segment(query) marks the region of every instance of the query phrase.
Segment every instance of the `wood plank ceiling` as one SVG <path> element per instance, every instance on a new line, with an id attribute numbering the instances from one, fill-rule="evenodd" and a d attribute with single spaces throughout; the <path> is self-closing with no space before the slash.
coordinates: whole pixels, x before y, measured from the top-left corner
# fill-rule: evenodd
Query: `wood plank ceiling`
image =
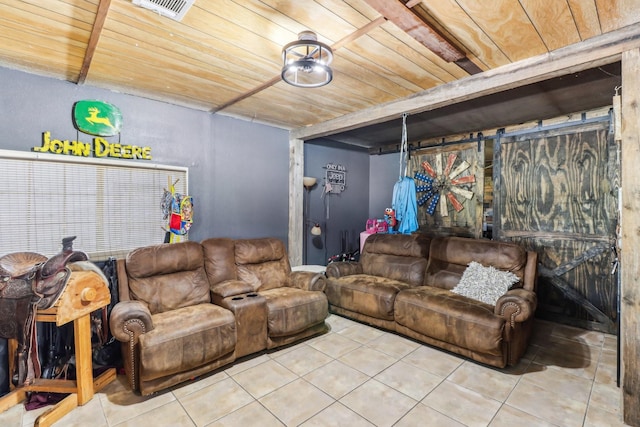
<path id="1" fill-rule="evenodd" d="M 413 95 L 431 88 L 576 43 L 640 21 L 640 0 L 409 0 L 197 0 L 180 23 L 134 5 L 131 0 L 0 0 L 0 66 L 11 68 L 168 102 L 200 110 L 239 117 L 289 129 L 300 128 Z M 280 80 L 282 45 L 297 39 L 297 33 L 305 30 L 316 31 L 319 40 L 334 48 L 334 80 L 323 88 L 305 89 L 293 87 Z"/>

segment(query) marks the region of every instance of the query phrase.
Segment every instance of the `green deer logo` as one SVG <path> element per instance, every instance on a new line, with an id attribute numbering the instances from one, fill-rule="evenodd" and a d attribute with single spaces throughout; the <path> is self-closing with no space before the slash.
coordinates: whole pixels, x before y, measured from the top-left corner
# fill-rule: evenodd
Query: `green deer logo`
<path id="1" fill-rule="evenodd" d="M 118 107 L 105 102 L 93 100 L 83 100 L 75 103 L 73 112 L 74 124 L 77 129 L 88 134 L 100 136 L 112 136 L 120 133 L 122 126 L 122 115 Z"/>
<path id="2" fill-rule="evenodd" d="M 89 107 L 88 111 L 90 115 L 84 119 L 93 125 L 102 124 L 108 126 L 115 130 L 115 128 L 110 121 L 109 117 L 98 117 L 100 110 L 95 107 Z"/>

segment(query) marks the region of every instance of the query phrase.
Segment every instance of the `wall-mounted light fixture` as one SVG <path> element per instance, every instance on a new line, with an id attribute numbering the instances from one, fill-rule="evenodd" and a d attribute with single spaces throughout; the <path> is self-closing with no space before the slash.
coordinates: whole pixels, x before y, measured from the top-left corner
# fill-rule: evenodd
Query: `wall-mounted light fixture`
<path id="1" fill-rule="evenodd" d="M 315 33 L 311 31 L 304 31 L 298 34 L 298 40 L 285 45 L 282 50 L 283 65 L 281 76 L 284 81 L 294 86 L 307 88 L 320 87 L 325 85 L 331 82 L 333 76 L 332 71 L 329 65 L 332 61 L 333 57 L 332 49 L 327 45 L 318 41 Z"/>

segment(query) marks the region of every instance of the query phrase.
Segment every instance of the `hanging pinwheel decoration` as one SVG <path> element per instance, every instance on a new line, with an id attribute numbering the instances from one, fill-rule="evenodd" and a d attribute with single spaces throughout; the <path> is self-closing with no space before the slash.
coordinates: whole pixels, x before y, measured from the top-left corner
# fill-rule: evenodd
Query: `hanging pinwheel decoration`
<path id="1" fill-rule="evenodd" d="M 474 193 L 464 187 L 475 183 L 475 175 L 471 174 L 463 176 L 458 176 L 469 169 L 470 165 L 465 159 L 454 168 L 458 156 L 455 152 L 448 155 L 447 162 L 443 170 L 442 154 L 440 153 L 435 155 L 435 169 L 427 160 L 421 163 L 424 173 L 417 171 L 414 178 L 423 184 L 416 185 L 416 193 L 425 193 L 418 196 L 417 203 L 420 207 L 428 202 L 427 209 L 428 215 L 433 215 L 438 204 L 440 201 L 439 211 L 441 216 L 446 217 L 449 215 L 448 201 L 456 212 L 459 212 L 465 208 L 455 195 L 461 196 L 465 199 L 469 200 L 473 197 Z"/>

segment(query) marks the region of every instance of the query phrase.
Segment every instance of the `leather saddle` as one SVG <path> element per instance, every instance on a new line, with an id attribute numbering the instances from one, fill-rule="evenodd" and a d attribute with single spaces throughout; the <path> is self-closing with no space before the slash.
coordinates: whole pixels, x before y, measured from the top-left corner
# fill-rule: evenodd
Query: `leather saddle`
<path id="1" fill-rule="evenodd" d="M 32 384 L 35 378 L 40 377 L 40 364 L 38 358 L 35 314 L 38 309 L 45 309 L 53 307 L 65 289 L 72 270 L 67 267 L 67 263 L 89 260 L 85 252 L 72 250 L 74 236 L 62 239 L 62 251 L 50 258 L 33 252 L 21 252 L 8 254 L 0 257 L 0 338 L 17 339 L 18 345 L 13 382 L 16 387 Z"/>

